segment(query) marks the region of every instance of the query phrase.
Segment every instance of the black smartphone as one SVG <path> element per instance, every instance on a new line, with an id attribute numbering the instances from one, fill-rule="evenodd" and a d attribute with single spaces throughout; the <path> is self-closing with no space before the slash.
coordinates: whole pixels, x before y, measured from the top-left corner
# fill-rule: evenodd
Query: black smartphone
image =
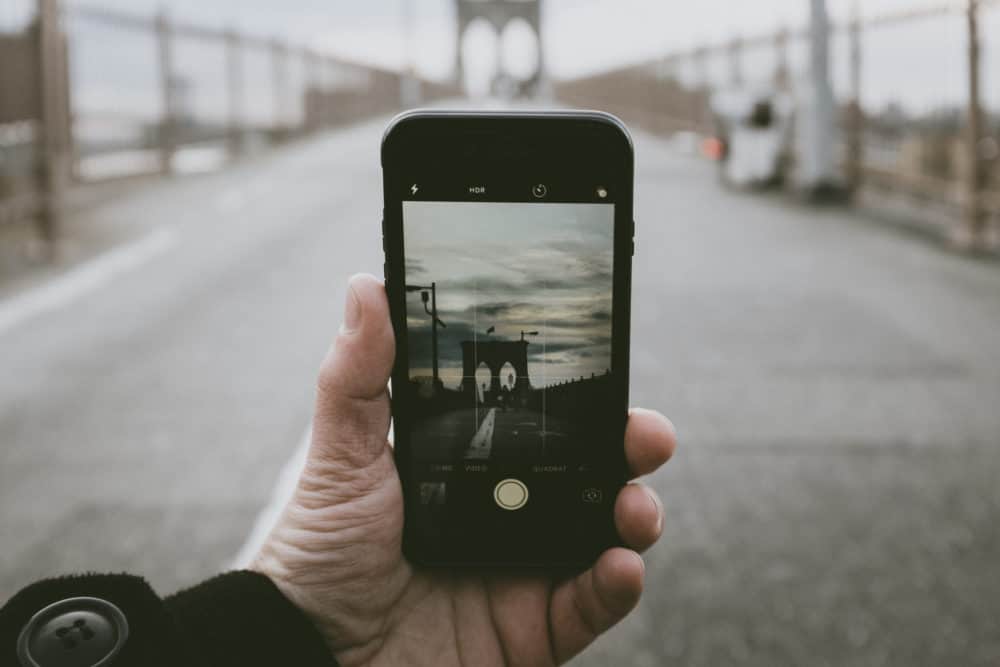
<path id="1" fill-rule="evenodd" d="M 613 519 L 614 502 L 626 479 L 623 441 L 628 402 L 631 265 L 634 248 L 632 142 L 624 125 L 613 116 L 597 112 L 468 112 L 416 111 L 396 117 L 383 138 L 385 276 L 397 346 L 392 382 L 395 455 L 405 500 L 404 554 L 413 562 L 424 565 L 570 568 L 590 566 L 601 552 L 619 542 Z"/>

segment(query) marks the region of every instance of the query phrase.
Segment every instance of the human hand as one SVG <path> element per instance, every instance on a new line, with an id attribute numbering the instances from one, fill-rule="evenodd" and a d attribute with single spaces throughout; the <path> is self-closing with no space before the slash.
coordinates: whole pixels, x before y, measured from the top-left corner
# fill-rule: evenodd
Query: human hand
<path id="1" fill-rule="evenodd" d="M 616 498 L 615 519 L 619 535 L 630 548 L 614 548 L 605 552 L 590 569 L 567 581 L 538 575 L 429 571 L 412 566 L 402 556 L 403 497 L 389 441 L 390 409 L 387 387 L 394 356 L 394 340 L 384 286 L 372 276 L 362 275 L 351 279 L 343 325 L 321 368 L 311 444 L 306 464 L 293 497 L 251 567 L 271 578 L 282 592 L 310 617 L 343 667 L 362 665 L 433 665 L 437 666 L 554 665 L 567 661 L 626 615 L 637 603 L 643 586 L 644 566 L 638 552 L 651 546 L 661 535 L 663 519 L 662 503 L 650 488 L 630 482 Z M 651 473 L 671 457 L 677 442 L 671 423 L 654 411 L 631 410 L 623 445 L 633 476 Z"/>

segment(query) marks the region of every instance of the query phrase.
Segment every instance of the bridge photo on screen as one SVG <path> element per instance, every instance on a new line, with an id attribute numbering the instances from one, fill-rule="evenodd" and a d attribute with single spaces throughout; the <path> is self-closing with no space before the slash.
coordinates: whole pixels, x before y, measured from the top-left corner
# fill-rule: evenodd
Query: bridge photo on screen
<path id="1" fill-rule="evenodd" d="M 584 455 L 593 420 L 610 396 L 614 206 L 610 204 L 558 204 L 451 202 L 405 202 L 404 207 L 404 246 L 406 261 L 408 355 L 410 387 L 417 397 L 411 441 L 415 459 L 426 462 L 510 460 L 569 462 Z"/>

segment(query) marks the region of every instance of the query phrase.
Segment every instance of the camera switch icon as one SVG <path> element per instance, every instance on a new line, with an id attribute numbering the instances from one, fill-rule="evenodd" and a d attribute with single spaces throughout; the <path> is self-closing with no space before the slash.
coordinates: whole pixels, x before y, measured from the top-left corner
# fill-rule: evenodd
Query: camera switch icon
<path id="1" fill-rule="evenodd" d="M 603 499 L 603 493 L 601 489 L 591 487 L 584 490 L 582 494 L 582 498 L 583 502 L 592 504 L 601 503 Z"/>

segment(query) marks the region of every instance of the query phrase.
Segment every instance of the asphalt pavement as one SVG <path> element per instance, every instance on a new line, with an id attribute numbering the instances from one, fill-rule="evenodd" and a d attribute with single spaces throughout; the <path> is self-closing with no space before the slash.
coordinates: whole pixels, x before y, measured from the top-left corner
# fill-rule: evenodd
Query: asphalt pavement
<path id="1" fill-rule="evenodd" d="M 667 511 L 664 541 L 647 554 L 647 591 L 636 613 L 576 661 L 575 665 L 1000 665 L 1000 264 L 961 257 L 838 208 L 815 209 L 779 196 L 728 192 L 717 185 L 710 165 L 677 153 L 664 141 L 636 132 L 638 159 L 632 365 L 632 402 L 664 411 L 676 422 L 682 441 L 675 461 L 648 481 L 662 493 Z M 293 145 L 221 173 L 142 185 L 86 212 L 130 231 L 125 250 L 48 288 L 50 277 L 0 300 L 0 600 L 38 577 L 91 569 L 142 573 L 164 594 L 208 576 L 232 562 L 308 423 L 316 367 L 339 322 L 346 278 L 355 271 L 381 272 L 379 120 Z"/>

